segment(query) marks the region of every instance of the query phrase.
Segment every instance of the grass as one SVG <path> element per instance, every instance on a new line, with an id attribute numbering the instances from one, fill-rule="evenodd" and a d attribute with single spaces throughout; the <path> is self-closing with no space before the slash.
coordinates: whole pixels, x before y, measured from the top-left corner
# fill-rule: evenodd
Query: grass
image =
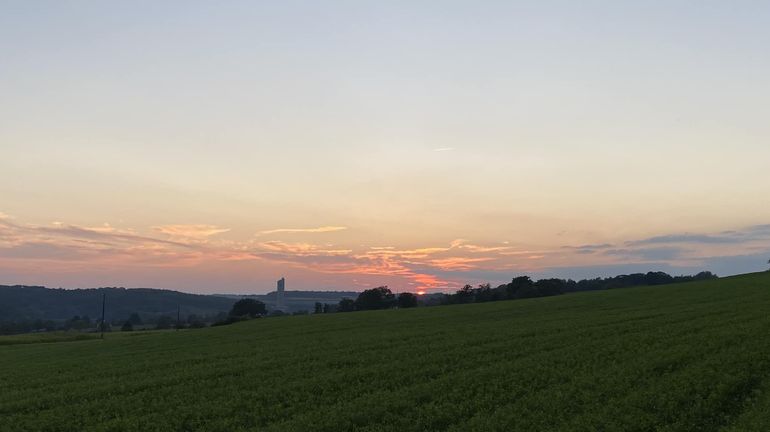
<path id="1" fill-rule="evenodd" d="M 132 338 L 110 333 L 102 340 L 0 346 L 0 431 L 410 431 L 441 430 L 460 431 L 770 431 L 770 272 L 696 283 L 606 291 L 527 300 L 429 308 L 273 318 L 202 330 L 138 334 Z"/>
<path id="2" fill-rule="evenodd" d="M 55 332 L 36 333 L 13 335 L 6 335 L 0 336 L 0 346 L 7 345 L 30 344 L 45 343 L 66 342 L 86 340 L 99 338 L 99 334 L 95 333 L 86 333 L 71 331 L 59 331 Z"/>

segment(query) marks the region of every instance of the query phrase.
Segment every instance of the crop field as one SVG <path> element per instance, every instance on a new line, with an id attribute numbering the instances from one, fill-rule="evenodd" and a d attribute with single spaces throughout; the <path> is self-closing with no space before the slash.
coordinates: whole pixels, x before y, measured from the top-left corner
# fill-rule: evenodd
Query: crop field
<path id="1" fill-rule="evenodd" d="M 0 344 L 0 431 L 502 431 L 770 431 L 770 272 L 678 285 L 622 289 L 526 300 L 427 308 L 271 318 L 207 329 L 137 334 L 109 334 L 104 338 L 54 343 Z"/>

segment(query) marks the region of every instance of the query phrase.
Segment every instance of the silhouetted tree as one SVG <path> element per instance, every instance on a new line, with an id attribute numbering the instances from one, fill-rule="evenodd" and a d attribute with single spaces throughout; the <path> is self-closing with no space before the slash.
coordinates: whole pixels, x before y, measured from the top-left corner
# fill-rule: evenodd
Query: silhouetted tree
<path id="1" fill-rule="evenodd" d="M 230 316 L 240 317 L 244 316 L 255 317 L 259 315 L 266 315 L 266 307 L 264 303 L 254 299 L 247 298 L 238 300 L 233 306 L 230 312 Z"/>
<path id="2" fill-rule="evenodd" d="M 128 320 L 122 325 L 121 330 L 122 331 L 126 332 L 127 331 L 133 331 L 134 329 L 132 324 L 130 320 Z"/>
<path id="3" fill-rule="evenodd" d="M 645 281 L 647 285 L 657 285 L 668 284 L 673 282 L 673 278 L 669 275 L 663 272 L 648 272 L 645 276 Z"/>
<path id="4" fill-rule="evenodd" d="M 512 279 L 511 283 L 506 288 L 508 298 L 518 298 L 533 297 L 535 296 L 534 283 L 529 276 L 520 276 Z"/>
<path id="5" fill-rule="evenodd" d="M 132 313 L 128 319 L 129 322 L 133 325 L 141 325 L 142 323 L 142 321 L 138 313 Z"/>
<path id="6" fill-rule="evenodd" d="M 399 308 L 407 308 L 416 307 L 418 303 L 418 299 L 416 295 L 408 292 L 404 292 L 399 294 L 397 298 L 397 304 Z"/>
<path id="7" fill-rule="evenodd" d="M 718 276 L 709 271 L 702 271 L 692 277 L 692 280 L 698 281 L 705 280 L 716 279 L 719 277 Z"/>
<path id="8" fill-rule="evenodd" d="M 471 285 L 466 285 L 455 293 L 454 297 L 457 303 L 470 303 L 474 301 L 474 291 Z"/>
<path id="9" fill-rule="evenodd" d="M 323 313 L 323 304 L 320 302 L 315 302 L 314 309 L 314 313 L 317 314 Z"/>
<path id="10" fill-rule="evenodd" d="M 387 286 L 379 287 L 363 291 L 358 297 L 355 302 L 356 309 L 361 310 L 365 310 L 386 309 L 394 306 L 395 302 L 395 295 L 389 290 Z"/>
<path id="11" fill-rule="evenodd" d="M 354 300 L 348 298 L 344 298 L 338 302 L 338 312 L 351 312 L 356 310 L 356 304 Z"/>
<path id="12" fill-rule="evenodd" d="M 498 291 L 492 289 L 490 284 L 488 283 L 486 284 L 480 284 L 477 289 L 474 290 L 474 298 L 476 302 L 486 302 L 499 300 L 502 298 L 498 298 Z"/>
<path id="13" fill-rule="evenodd" d="M 507 293 L 509 298 L 515 298 L 528 297 L 532 291 L 535 284 L 528 276 L 520 276 L 513 278 L 506 288 Z"/>
<path id="14" fill-rule="evenodd" d="M 536 296 L 550 296 L 562 294 L 566 285 L 566 281 L 560 279 L 553 278 L 549 279 L 543 279 L 539 280 L 534 284 Z"/>

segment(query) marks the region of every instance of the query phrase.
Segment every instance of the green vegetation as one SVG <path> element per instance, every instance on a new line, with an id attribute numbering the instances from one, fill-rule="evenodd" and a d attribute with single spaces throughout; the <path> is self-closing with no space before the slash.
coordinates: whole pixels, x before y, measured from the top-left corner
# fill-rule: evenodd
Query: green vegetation
<path id="1" fill-rule="evenodd" d="M 100 337 L 98 333 L 85 333 L 74 331 L 68 331 L 64 332 L 51 332 L 31 333 L 15 335 L 0 336 L 0 345 L 32 344 L 43 343 L 78 341 L 93 339 Z"/>
<path id="2" fill-rule="evenodd" d="M 770 274 L 764 273 L 699 282 L 581 293 L 551 297 L 438 307 L 297 316 L 247 321 L 224 327 L 149 333 L 109 333 L 104 340 L 0 346 L 0 430 L 5 431 L 235 431 L 244 430 L 277 431 L 413 431 L 436 430 L 471 431 L 770 431 Z"/>

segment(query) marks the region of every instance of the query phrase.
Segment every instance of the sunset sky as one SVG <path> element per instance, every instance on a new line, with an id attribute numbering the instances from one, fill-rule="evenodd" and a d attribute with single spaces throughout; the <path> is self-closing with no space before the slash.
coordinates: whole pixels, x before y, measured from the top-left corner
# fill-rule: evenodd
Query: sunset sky
<path id="1" fill-rule="evenodd" d="M 450 291 L 466 283 L 502 283 L 519 274 L 581 278 L 659 269 L 675 274 L 710 270 L 722 275 L 764 270 L 770 251 L 770 2 L 748 1 L 546 1 L 540 2 L 380 1 L 139 1 L 125 2 L 0 0 L 0 284 L 33 284 L 67 288 L 103 286 L 152 287 L 207 293 L 268 292 L 285 275 L 288 289 L 358 290 L 385 284 L 395 291 Z"/>

